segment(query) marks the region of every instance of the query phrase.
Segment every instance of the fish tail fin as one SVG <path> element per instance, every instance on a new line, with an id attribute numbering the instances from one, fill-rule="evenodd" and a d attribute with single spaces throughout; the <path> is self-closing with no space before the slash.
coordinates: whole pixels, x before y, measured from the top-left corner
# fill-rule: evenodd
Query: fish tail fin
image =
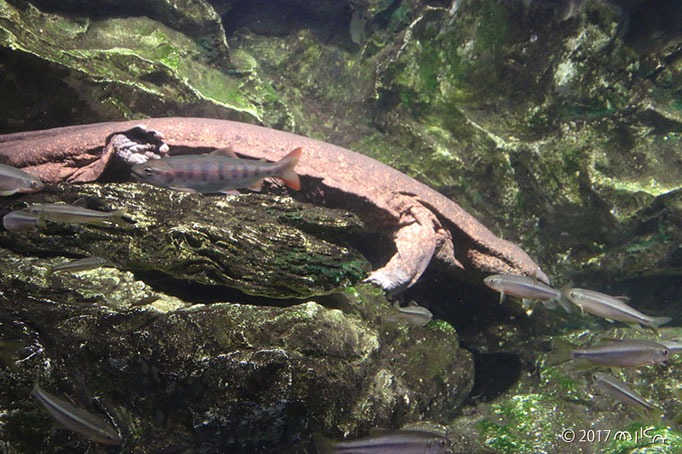
<path id="1" fill-rule="evenodd" d="M 651 321 L 651 325 L 655 327 L 656 329 L 661 326 L 670 322 L 673 319 L 670 317 L 654 317 Z"/>
<path id="2" fill-rule="evenodd" d="M 575 347 L 569 342 L 561 339 L 557 339 L 553 341 L 553 346 L 557 353 L 551 356 L 546 363 L 550 366 L 556 366 L 565 363 L 573 358 L 572 352 Z"/>
<path id="3" fill-rule="evenodd" d="M 117 225 L 122 227 L 127 226 L 130 224 L 122 219 L 127 213 L 127 208 L 123 208 L 114 211 L 111 216 L 111 221 Z"/>
<path id="4" fill-rule="evenodd" d="M 645 324 L 648 327 L 656 334 L 656 336 L 660 337 L 659 327 L 673 320 L 669 317 L 653 317 L 650 321 Z M 640 332 L 642 327 L 638 324 L 635 325 L 638 327 Z"/>
<path id="5" fill-rule="evenodd" d="M 555 310 L 557 307 L 556 301 L 552 299 L 547 299 L 549 300 L 543 300 L 542 303 L 546 308 L 551 310 Z"/>
<path id="6" fill-rule="evenodd" d="M 288 186 L 295 190 L 300 190 L 300 179 L 298 174 L 294 171 L 294 167 L 297 165 L 302 153 L 302 147 L 297 147 L 278 162 L 280 164 L 281 172 L 279 176 L 284 182 Z"/>
<path id="7" fill-rule="evenodd" d="M 32 395 L 30 396 L 34 396 L 38 394 L 42 391 L 42 387 L 40 385 L 38 377 L 35 377 L 33 381 L 32 389 L 30 394 Z"/>
<path id="8" fill-rule="evenodd" d="M 566 313 L 572 313 L 572 303 L 567 299 L 563 293 L 561 293 L 556 299 L 559 305 L 563 308 Z"/>
<path id="9" fill-rule="evenodd" d="M 584 372 L 595 368 L 598 366 L 585 359 L 578 359 L 571 365 L 570 369 L 577 372 Z"/>
<path id="10" fill-rule="evenodd" d="M 312 434 L 312 438 L 317 448 L 319 454 L 335 454 L 335 443 L 331 440 L 317 432 Z"/>
<path id="11" fill-rule="evenodd" d="M 555 299 L 559 304 L 567 313 L 571 313 L 574 304 L 572 302 L 568 297 L 567 294 L 571 286 L 570 284 L 566 284 L 559 289 L 559 295 Z M 582 307 L 581 310 L 582 312 Z"/>

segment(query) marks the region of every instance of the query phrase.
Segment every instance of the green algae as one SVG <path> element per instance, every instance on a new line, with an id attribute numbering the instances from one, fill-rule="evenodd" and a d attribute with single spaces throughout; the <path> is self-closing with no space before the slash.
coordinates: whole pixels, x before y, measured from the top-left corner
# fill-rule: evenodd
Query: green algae
<path id="1" fill-rule="evenodd" d="M 493 51 L 501 46 L 508 41 L 510 33 L 511 23 L 508 11 L 503 5 L 493 0 L 487 0 L 482 4 L 480 18 L 477 27 L 475 44 L 480 51 Z"/>
<path id="2" fill-rule="evenodd" d="M 192 39 L 164 25 L 145 17 L 95 20 L 76 17 L 71 18 L 50 14 L 42 14 L 32 5 L 22 12 L 7 5 L 6 15 L 12 18 L 12 29 L 5 28 L 6 39 L 13 48 L 24 50 L 70 69 L 81 77 L 86 74 L 101 82 L 106 81 L 126 88 L 117 95 L 125 97 L 124 90 L 141 90 L 155 97 L 157 103 L 164 103 L 171 99 L 176 103 L 206 102 L 210 105 L 219 106 L 238 115 L 244 114 L 251 118 L 260 119 L 263 115 L 252 101 L 240 93 L 241 83 L 235 78 L 207 65 L 204 49 Z M 25 23 L 41 23 L 41 37 L 36 36 Z M 63 49 L 51 43 L 74 42 L 78 47 Z M 129 102 L 119 99 L 109 104 L 112 108 Z M 127 109 L 121 109 L 118 114 L 124 119 L 131 116 Z"/>
<path id="3" fill-rule="evenodd" d="M 540 452 L 547 452 L 557 441 L 557 437 L 565 427 L 573 427 L 578 421 L 572 420 L 570 415 L 566 413 L 561 401 L 541 394 L 514 395 L 502 403 L 493 405 L 492 412 L 495 416 L 495 420 L 487 419 L 480 422 L 479 426 L 486 445 L 506 453 L 513 453 L 528 454 Z"/>

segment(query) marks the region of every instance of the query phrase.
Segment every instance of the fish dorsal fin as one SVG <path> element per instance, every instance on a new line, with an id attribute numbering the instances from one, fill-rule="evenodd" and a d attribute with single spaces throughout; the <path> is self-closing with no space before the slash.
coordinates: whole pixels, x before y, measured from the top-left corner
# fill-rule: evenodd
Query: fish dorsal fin
<path id="1" fill-rule="evenodd" d="M 630 298 L 626 296 L 615 296 L 614 298 L 622 302 L 627 303 L 630 301 Z"/>
<path id="2" fill-rule="evenodd" d="M 401 301 L 397 300 L 391 305 L 397 310 L 400 310 L 401 308 L 400 302 Z"/>
<path id="3" fill-rule="evenodd" d="M 87 206 L 87 199 L 84 197 L 80 197 L 71 203 L 72 206 L 80 207 L 82 208 L 86 208 Z"/>
<path id="4" fill-rule="evenodd" d="M 235 158 L 239 158 L 238 157 L 234 151 L 231 146 L 229 147 L 228 147 L 217 149 L 209 153 L 211 155 L 222 156 L 226 156 Z"/>
<path id="5" fill-rule="evenodd" d="M 408 303 L 408 307 L 418 307 L 418 305 L 415 301 L 411 301 Z"/>

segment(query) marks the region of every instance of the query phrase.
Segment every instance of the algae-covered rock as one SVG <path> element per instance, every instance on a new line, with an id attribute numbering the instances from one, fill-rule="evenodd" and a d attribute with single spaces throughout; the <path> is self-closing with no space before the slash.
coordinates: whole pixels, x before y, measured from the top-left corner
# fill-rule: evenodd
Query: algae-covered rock
<path id="1" fill-rule="evenodd" d="M 228 50 L 224 31 L 217 14 L 211 5 L 202 0 L 189 0 L 181 3 L 150 0 L 142 5 L 114 2 L 104 5 L 70 2 L 49 7 L 42 2 L 21 2 L 17 4 L 3 0 L 0 4 L 0 47 L 3 58 L 3 79 L 0 85 L 5 101 L 14 113 L 6 115 L 0 125 L 0 129 L 33 129 L 40 124 L 57 126 L 67 119 L 72 123 L 83 123 L 96 119 L 105 120 L 139 118 L 146 115 L 162 116 L 173 112 L 180 115 L 199 115 L 259 122 L 270 115 L 261 108 L 267 102 L 243 94 L 241 81 L 228 71 Z M 59 121 L 48 120 L 41 108 L 58 109 L 63 115 Z M 41 84 L 24 83 L 31 78 L 41 79 Z M 251 84 L 249 93 L 257 88 Z"/>
<path id="2" fill-rule="evenodd" d="M 315 207 L 274 195 L 200 196 L 140 185 L 111 183 L 106 185 L 57 185 L 39 193 L 3 200 L 0 214 L 32 204 L 83 199 L 89 207 L 106 211 L 127 206 L 123 225 L 69 225 L 47 221 L 34 232 L 0 232 L 0 362 L 0 442 L 4 452 L 89 452 L 93 443 L 74 433 L 53 430 L 48 413 L 29 395 L 35 380 L 51 393 L 71 396 L 75 404 L 112 421 L 124 440 L 121 452 L 160 452 L 168 449 L 198 452 L 302 452 L 310 448 L 310 434 L 316 430 L 337 438 L 343 432 L 359 437 L 375 426 L 396 428 L 426 419 L 445 425 L 470 391 L 473 380 L 472 355 L 460 348 L 456 332 L 445 323 L 411 327 L 388 321 L 393 310 L 381 291 L 369 286 L 342 288 L 356 282 L 368 272 L 368 262 L 352 249 L 333 243 L 362 227 L 358 218 L 346 212 Z M 77 272 L 52 272 L 55 266 L 79 254 L 108 258 L 116 268 L 100 268 Z M 267 297 L 308 297 L 334 293 L 316 300 L 274 300 Z M 229 286 L 258 297 L 230 291 Z"/>
<path id="3" fill-rule="evenodd" d="M 606 293 L 628 295 L 639 310 L 647 312 L 651 310 L 675 317 L 679 296 L 679 284 L 682 273 L 682 190 L 676 190 L 654 197 L 647 197 L 652 201 L 636 212 L 620 227 L 617 239 L 612 246 L 594 257 L 576 271 L 575 276 L 583 285 L 603 289 Z"/>
<path id="4" fill-rule="evenodd" d="M 360 151 L 404 171 L 458 202 L 496 233 L 528 250 L 559 287 L 565 283 L 632 298 L 633 306 L 656 315 L 676 316 L 679 299 L 679 213 L 682 63 L 680 57 L 679 2 L 651 0 L 633 2 L 554 0 L 371 1 L 209 2 L 220 17 L 222 32 L 215 16 L 196 29 L 185 4 L 207 11 L 206 2 L 143 2 L 147 18 L 74 7 L 90 3 L 70 1 L 48 10 L 48 2 L 0 2 L 0 88 L 6 95 L 4 130 L 34 129 L 79 122 L 166 115 L 202 115 L 246 120 L 296 132 Z M 277 439 L 295 440 L 301 423 L 333 437 L 364 435 L 371 426 L 395 427 L 424 415 L 459 431 L 503 452 L 673 452 L 680 444 L 679 433 L 665 423 L 646 433 L 663 436 L 669 444 L 648 444 L 647 439 L 615 440 L 615 432 L 650 428 L 626 407 L 616 407 L 589 384 L 588 374 L 546 363 L 551 338 L 571 332 L 570 340 L 589 343 L 612 333 L 601 320 L 538 310 L 529 319 L 510 302 L 502 306 L 481 291 L 454 284 L 431 268 L 407 296 L 427 296 L 436 316 L 448 317 L 478 356 L 476 389 L 462 417 L 454 411 L 467 389 L 465 376 L 439 373 L 456 354 L 447 344 L 455 335 L 430 325 L 423 329 L 400 326 L 371 330 L 387 310 L 381 295 L 362 295 L 377 306 L 325 299 L 324 304 L 344 310 L 342 315 L 311 305 L 294 309 L 266 309 L 267 317 L 291 317 L 301 332 L 343 347 L 287 347 L 279 338 L 267 352 L 252 341 L 235 341 L 234 357 L 212 350 L 206 361 L 252 394 L 242 408 L 233 393 L 231 405 L 176 414 L 174 406 L 136 396 L 146 413 L 118 423 L 140 437 L 169 438 L 159 450 L 194 449 L 198 433 L 209 449 L 275 449 Z M 145 208 L 128 216 L 137 223 L 126 228 L 68 228 L 52 224 L 15 244 L 23 254 L 102 254 L 137 276 L 106 269 L 92 278 L 118 296 L 112 282 L 146 282 L 128 298 L 146 297 L 152 289 L 164 302 L 169 285 L 149 278 L 161 275 L 207 284 L 184 291 L 191 301 L 222 301 L 210 288 L 236 287 L 259 294 L 296 296 L 309 284 L 303 279 L 291 288 L 259 275 L 240 282 L 241 263 L 302 273 L 297 254 L 264 254 L 273 260 L 255 264 L 242 255 L 236 263 L 200 244 L 229 245 L 214 225 L 198 228 L 192 217 L 157 228 L 143 219 L 164 219 Z M 135 344 L 147 358 L 162 358 L 163 380 L 152 378 L 146 391 L 174 397 L 214 382 L 230 388 L 201 364 L 185 361 L 179 373 L 164 361 L 178 348 L 207 348 L 208 343 L 170 345 L 163 338 L 174 330 L 163 324 L 162 354 L 151 344 Z M 46 280 L 38 258 L 7 257 L 20 271 L 8 274 L 22 294 L 53 301 L 42 284 L 58 285 L 65 301 L 119 306 L 93 289 L 70 292 L 81 276 Z M 677 403 L 671 388 L 679 385 L 676 359 L 667 370 L 659 366 L 617 373 L 673 417 Z M 317 251 L 346 250 L 337 240 L 348 231 L 322 214 L 306 220 L 284 199 L 277 199 L 276 219 L 328 244 Z M 299 374 L 330 403 L 327 413 L 280 390 L 263 383 L 294 383 L 301 349 L 311 352 L 314 364 L 328 364 L 336 358 L 348 367 Z M 333 271 L 330 277 L 313 267 L 324 284 L 308 294 L 326 293 L 361 278 L 363 266 L 346 269 L 315 256 Z M 32 438 L 35 418 L 25 425 L 9 405 L 12 423 L 1 427 Z M 50 389 L 72 393 L 78 389 L 60 368 Z M 150 238 L 161 231 L 182 247 L 169 253 Z M 196 208 L 201 203 L 182 194 L 172 194 L 173 209 Z M 121 232 L 132 236 L 120 251 L 100 247 Z M 45 235 L 62 240 L 75 233 L 66 251 L 36 240 Z M 378 346 L 368 355 L 353 338 L 377 339 Z M 109 389 L 103 381 L 95 391 L 81 392 L 80 404 Z M 126 326 L 144 330 L 149 319 L 132 315 Z M 335 394 L 320 376 L 339 383 L 356 382 Z M 267 326 L 288 342 L 290 325 Z M 185 371 L 198 381 L 166 386 Z M 254 423 L 269 441 L 251 445 Z M 311 311 L 324 329 L 314 330 L 303 321 Z M 565 428 L 588 441 L 560 439 Z M 87 251 L 76 243 L 79 237 L 93 242 Z M 21 335 L 21 323 L 2 325 Z M 24 270 L 39 266 L 33 282 Z M 141 374 L 159 374 L 140 362 Z M 493 383 L 496 392 L 486 394 L 479 389 Z M 215 212 L 234 214 L 221 202 Z M 30 380 L 23 379 L 21 393 L 28 392 Z M 30 417 L 46 418 L 34 406 Z M 241 201 L 260 204 L 256 194 Z M 229 46 L 215 47 L 224 35 Z M 160 416 L 148 423 L 152 408 Z M 248 415 L 240 427 L 236 414 Z M 576 339 L 589 328 L 589 339 Z M 293 239 L 309 238 L 298 230 Z M 11 208 L 24 206 L 11 198 Z"/>
<path id="5" fill-rule="evenodd" d="M 582 453 L 673 453 L 682 446 L 682 437 L 675 419 L 680 410 L 677 396 L 682 376 L 679 372 L 680 358 L 675 355 L 668 365 L 659 364 L 647 367 L 618 369 L 601 367 L 585 370 L 571 361 L 558 364 L 562 355 L 557 353 L 559 342 L 569 342 L 577 347 L 587 347 L 605 343 L 610 339 L 623 337 L 653 340 L 650 335 L 634 333 L 630 330 L 620 328 L 611 330 L 581 329 L 558 335 L 528 341 L 519 349 L 536 348 L 537 360 L 534 370 L 524 372 L 516 384 L 489 402 L 482 402 L 466 411 L 464 416 L 455 419 L 452 426 L 472 439 L 477 439 L 502 453 L 528 454 L 541 452 Z M 612 374 L 619 380 L 629 383 L 632 389 L 656 407 L 653 412 L 641 412 L 609 395 L 594 384 L 592 376 L 596 371 Z M 679 328 L 663 328 L 662 337 L 667 338 L 679 335 Z"/>
<path id="6" fill-rule="evenodd" d="M 129 224 L 109 227 L 48 223 L 34 232 L 19 234 L 2 231 L 0 244 L 17 252 L 44 255 L 96 256 L 109 259 L 123 269 L 161 275 L 206 285 L 228 286 L 249 294 L 279 298 L 304 297 L 329 293 L 362 279 L 370 269 L 369 263 L 357 252 L 324 240 L 325 230 L 331 234 L 344 227 L 349 232 L 362 226 L 357 218 L 343 211 L 326 210 L 296 203 L 288 198 L 277 198 L 258 195 L 204 197 L 162 189 L 131 184 L 109 185 L 60 186 L 57 193 L 40 193 L 9 206 L 2 213 L 23 207 L 24 202 L 34 203 L 71 202 L 83 197 L 93 207 L 104 211 L 126 208 Z M 285 222 L 293 217 L 293 222 L 313 224 L 303 227 L 316 233 L 308 234 Z"/>
<path id="7" fill-rule="evenodd" d="M 314 430 L 337 436 L 338 426 L 355 437 L 375 426 L 394 427 L 428 418 L 440 424 L 447 422 L 449 413 L 460 405 L 471 386 L 473 376 L 471 356 L 459 347 L 454 331 L 427 327 L 404 327 L 383 322 L 389 304 L 369 286 L 355 289 L 326 302 L 340 309 L 330 309 L 312 301 L 283 308 L 221 303 L 162 313 L 153 308 L 135 309 L 111 309 L 84 301 L 73 305 L 75 288 L 48 297 L 37 285 L 14 286 L 11 278 L 0 277 L 0 334 L 3 341 L 3 366 L 0 406 L 3 410 L 0 438 L 7 452 L 87 452 L 90 442 L 70 432 L 52 430 L 48 414 L 29 395 L 33 379 L 39 379 L 44 389 L 73 396 L 75 403 L 97 414 L 108 415 L 124 438 L 122 452 L 157 452 L 169 449 L 197 452 L 304 452 Z M 407 365 L 431 371 L 425 376 L 407 371 Z"/>

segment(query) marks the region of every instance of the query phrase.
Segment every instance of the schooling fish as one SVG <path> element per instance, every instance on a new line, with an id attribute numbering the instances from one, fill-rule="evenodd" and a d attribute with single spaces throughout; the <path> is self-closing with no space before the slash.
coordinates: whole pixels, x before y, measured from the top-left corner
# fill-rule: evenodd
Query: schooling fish
<path id="1" fill-rule="evenodd" d="M 24 232 L 34 230 L 40 221 L 38 216 L 22 210 L 17 211 L 13 211 L 7 214 L 3 218 L 3 225 L 8 231 L 17 232 Z"/>
<path id="2" fill-rule="evenodd" d="M 577 359 L 583 361 L 585 368 L 598 365 L 617 367 L 636 367 L 658 363 L 669 359 L 669 349 L 664 345 L 658 343 L 642 340 L 626 340 L 624 341 L 615 341 L 593 347 L 578 349 L 574 349 L 572 345 L 562 341 L 555 341 L 559 353 L 552 359 L 552 364 L 557 364 L 572 359 Z"/>
<path id="3" fill-rule="evenodd" d="M 50 275 L 61 272 L 71 272 L 84 271 L 102 267 L 115 267 L 109 260 L 98 257 L 88 257 L 74 260 L 54 266 L 49 270 L 47 274 Z"/>
<path id="4" fill-rule="evenodd" d="M 58 422 L 68 429 L 82 434 L 95 442 L 104 444 L 117 445 L 121 444 L 122 440 L 117 431 L 109 424 L 101 418 L 58 398 L 44 390 L 37 382 L 31 393 L 48 411 Z"/>
<path id="5" fill-rule="evenodd" d="M 8 196 L 18 192 L 23 193 L 29 193 L 42 190 L 44 186 L 43 182 L 39 179 L 28 173 L 8 165 L 0 164 L 0 196 Z"/>
<path id="6" fill-rule="evenodd" d="M 344 453 L 353 454 L 436 454 L 449 453 L 451 444 L 448 438 L 434 433 L 422 431 L 383 431 L 374 436 L 346 441 L 333 441 L 319 434 L 312 434 L 320 454 L 340 454 Z"/>
<path id="7" fill-rule="evenodd" d="M 239 158 L 227 149 L 217 150 L 209 154 L 199 155 L 188 155 L 174 156 L 151 161 L 134 166 L 131 170 L 132 174 L 139 180 L 150 184 L 187 192 L 214 193 L 236 193 L 236 189 L 247 188 L 259 191 L 265 177 L 277 177 L 290 187 L 296 190 L 300 190 L 300 180 L 294 169 L 301 155 L 302 150 L 299 146 L 277 162 L 269 162 L 243 159 Z"/>
<path id="8" fill-rule="evenodd" d="M 389 316 L 387 319 L 390 321 L 400 322 L 404 322 L 421 326 L 425 325 L 432 319 L 433 315 L 429 310 L 418 305 L 413 301 L 410 302 L 407 307 L 401 307 L 399 302 L 397 300 L 392 306 L 399 312 Z"/>
<path id="9" fill-rule="evenodd" d="M 541 300 L 546 307 L 550 309 L 556 309 L 556 304 L 551 300 L 556 300 L 570 313 L 570 308 L 566 302 L 561 298 L 561 292 L 552 288 L 532 277 L 515 275 L 494 275 L 484 278 L 484 284 L 500 293 L 500 305 L 504 300 L 506 295 L 512 295 L 523 299 L 523 305 L 525 309 L 529 309 L 531 300 Z"/>
<path id="10" fill-rule="evenodd" d="M 624 303 L 630 299 L 619 297 L 615 297 L 591 290 L 576 288 L 572 288 L 565 291 L 565 295 L 569 300 L 583 311 L 606 318 L 608 321 L 617 320 L 632 325 L 642 325 L 650 327 L 654 332 L 658 334 L 658 327 L 671 321 L 671 317 L 649 317 Z"/>
<path id="11" fill-rule="evenodd" d="M 598 387 L 622 402 L 641 408 L 648 412 L 653 410 L 654 406 L 637 393 L 630 388 L 627 383 L 623 382 L 608 374 L 600 372 L 593 374 L 593 379 Z"/>
<path id="12" fill-rule="evenodd" d="M 25 209 L 25 211 L 38 217 L 40 221 L 48 220 L 55 222 L 79 224 L 108 225 L 112 223 L 123 226 L 128 224 L 121 218 L 126 214 L 126 210 L 122 209 L 109 212 L 104 212 L 90 209 L 70 204 L 34 204 Z"/>

